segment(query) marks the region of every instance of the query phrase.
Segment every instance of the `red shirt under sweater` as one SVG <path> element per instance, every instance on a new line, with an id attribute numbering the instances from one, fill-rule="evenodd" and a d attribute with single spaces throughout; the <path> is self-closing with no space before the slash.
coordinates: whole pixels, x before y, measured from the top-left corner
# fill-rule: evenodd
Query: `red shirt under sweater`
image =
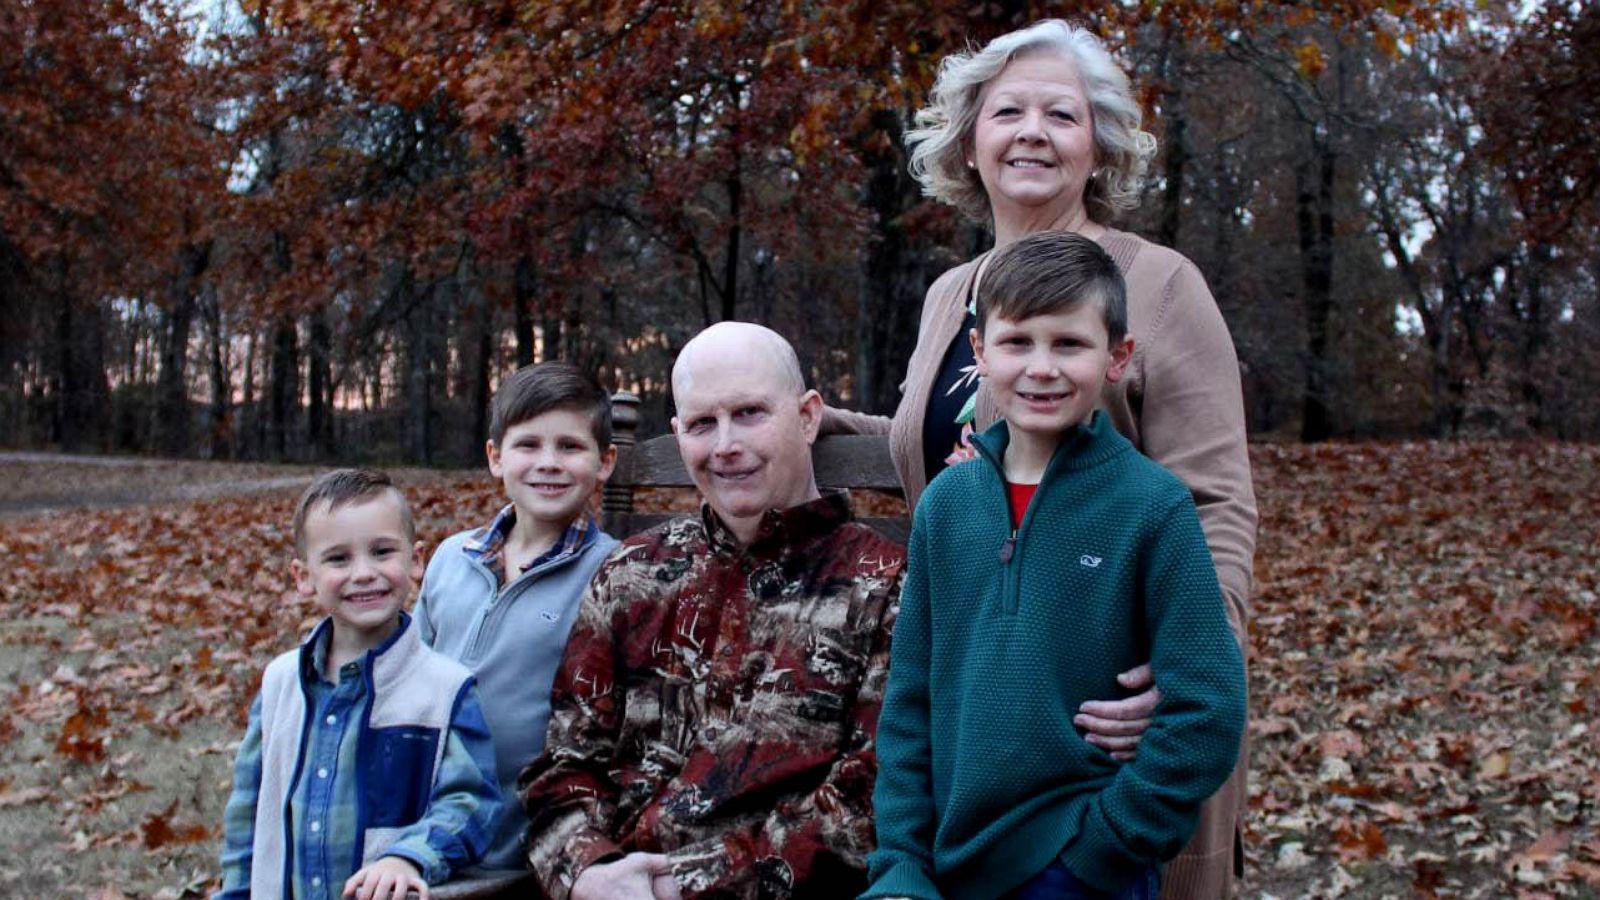
<path id="1" fill-rule="evenodd" d="M 1006 482 L 1009 496 L 1011 516 L 1014 530 L 1020 527 L 1028 507 L 1038 487 L 1038 483 L 1030 484 L 1022 484 L 1012 483 Z"/>

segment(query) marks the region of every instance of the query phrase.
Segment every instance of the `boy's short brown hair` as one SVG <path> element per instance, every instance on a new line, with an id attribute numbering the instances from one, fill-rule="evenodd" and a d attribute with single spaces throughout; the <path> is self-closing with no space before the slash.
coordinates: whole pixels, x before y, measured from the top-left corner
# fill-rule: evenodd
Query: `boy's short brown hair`
<path id="1" fill-rule="evenodd" d="M 1127 332 L 1126 287 L 1115 261 L 1095 241 L 1073 232 L 1049 231 L 1029 235 L 998 251 L 983 275 L 976 296 L 977 329 L 981 335 L 991 314 L 1013 322 L 1074 309 L 1086 302 L 1098 303 L 1111 345 L 1119 344 Z"/>
<path id="2" fill-rule="evenodd" d="M 300 496 L 293 518 L 293 534 L 297 557 L 305 559 L 305 527 L 307 518 L 312 508 L 325 502 L 330 512 L 345 504 L 366 500 L 385 492 L 392 492 L 399 501 L 403 527 L 409 541 L 415 538 L 415 525 L 409 506 L 404 495 L 385 472 L 373 469 L 345 468 L 326 472 L 316 478 Z"/>
<path id="3" fill-rule="evenodd" d="M 575 410 L 590 417 L 592 433 L 600 450 L 610 447 L 612 436 L 612 420 L 610 398 L 594 379 L 573 364 L 562 361 L 549 361 L 520 368 L 500 384 L 491 403 L 490 440 L 498 447 L 508 429 L 552 410 Z"/>

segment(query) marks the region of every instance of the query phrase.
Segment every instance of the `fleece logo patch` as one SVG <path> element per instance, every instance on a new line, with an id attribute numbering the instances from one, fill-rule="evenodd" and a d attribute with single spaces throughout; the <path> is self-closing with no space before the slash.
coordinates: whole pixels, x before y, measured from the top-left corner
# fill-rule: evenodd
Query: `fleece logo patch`
<path id="1" fill-rule="evenodd" d="M 1102 557 L 1085 554 L 1080 557 L 1080 564 L 1085 567 L 1090 568 L 1098 568 L 1103 561 Z"/>

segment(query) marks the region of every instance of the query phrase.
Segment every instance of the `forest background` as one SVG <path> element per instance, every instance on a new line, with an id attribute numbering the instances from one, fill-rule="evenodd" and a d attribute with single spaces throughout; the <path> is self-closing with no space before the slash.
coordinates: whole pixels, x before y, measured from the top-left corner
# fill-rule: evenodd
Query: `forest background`
<path id="1" fill-rule="evenodd" d="M 1020 3 L 613 0 L 8 0 L 0 4 L 0 447 L 120 453 L 118 457 L 0 451 L 0 896 L 190 900 L 212 889 L 231 759 L 263 666 L 313 621 L 284 580 L 294 494 L 332 460 L 425 464 L 398 470 L 429 546 L 504 502 L 480 464 L 487 397 L 517 364 L 560 356 L 643 398 L 645 435 L 663 430 L 669 360 L 691 333 L 720 318 L 758 319 L 789 335 L 831 402 L 889 413 L 929 282 L 990 242 L 983 228 L 922 197 L 906 173 L 903 131 L 947 53 L 1050 14 L 1080 20 L 1105 35 L 1133 76 L 1161 147 L 1140 209 L 1120 224 L 1188 254 L 1206 274 L 1240 350 L 1261 519 L 1251 626 L 1252 769 L 1245 898 L 1600 898 L 1600 531 L 1600 139 L 1600 4 L 1525 0 L 1258 0 Z"/>
<path id="2" fill-rule="evenodd" d="M 67 2 L 19 0 L 0 9 L 0 439 L 12 446 L 244 459 L 472 464 L 480 458 L 487 402 L 497 381 L 519 364 L 561 356 L 644 398 L 645 433 L 663 428 L 665 377 L 674 352 L 699 328 L 725 318 L 760 320 L 790 336 L 830 401 L 891 413 L 926 287 L 941 271 L 988 246 L 986 230 L 923 196 L 907 174 L 903 133 L 945 54 L 1049 14 L 1083 21 L 1104 35 L 1133 75 L 1160 146 L 1140 209 L 1120 224 L 1188 254 L 1205 273 L 1237 342 L 1252 434 L 1312 441 L 1341 436 L 1600 436 L 1600 277 L 1599 6 L 1574 2 L 1343 0 L 1339 2 L 812 2 L 305 0 Z"/>

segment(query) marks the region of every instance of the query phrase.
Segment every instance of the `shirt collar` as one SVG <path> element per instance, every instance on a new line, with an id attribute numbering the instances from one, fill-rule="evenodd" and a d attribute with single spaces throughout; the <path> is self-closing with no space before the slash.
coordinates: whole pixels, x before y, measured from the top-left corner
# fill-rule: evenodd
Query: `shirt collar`
<path id="1" fill-rule="evenodd" d="M 507 504 L 488 525 L 480 529 L 467 539 L 463 546 L 466 554 L 479 559 L 500 552 L 516 523 L 515 505 Z M 585 546 L 590 535 L 595 530 L 593 520 L 586 512 L 570 524 L 552 547 L 523 568 L 524 572 L 543 564 L 574 554 Z M 508 581 L 513 580 L 520 572 L 506 576 Z"/>
<path id="2" fill-rule="evenodd" d="M 299 648 L 300 670 L 303 678 L 312 680 L 319 679 L 331 647 L 333 632 L 333 621 L 331 616 L 323 619 Z M 346 666 L 354 665 L 363 671 L 370 661 L 386 652 L 397 643 L 411 626 L 412 616 L 402 609 L 398 614 L 398 620 L 395 629 L 382 643 L 362 654 Z"/>
<path id="3" fill-rule="evenodd" d="M 545 553 L 535 559 L 526 566 L 523 571 L 527 571 L 539 566 L 574 554 L 583 548 L 592 530 L 593 520 L 586 514 L 571 523 L 565 530 L 561 538 Z"/>
<path id="4" fill-rule="evenodd" d="M 730 554 L 748 553 L 758 557 L 787 557 L 815 539 L 823 536 L 854 519 L 848 491 L 824 491 L 819 498 L 784 509 L 769 509 L 762 517 L 755 537 L 747 547 L 742 545 L 730 527 L 724 523 L 707 502 L 702 501 L 701 515 L 710 545 L 715 552 Z"/>
<path id="5" fill-rule="evenodd" d="M 301 674 L 304 681 L 309 684 L 314 684 L 323 680 L 322 676 L 331 647 L 333 632 L 330 620 L 324 620 L 325 627 L 319 627 L 313 634 L 309 642 L 308 651 L 301 654 Z M 368 656 L 364 654 L 343 667 L 338 674 L 342 676 L 344 670 L 352 666 L 356 667 L 355 671 L 360 672 L 365 666 Z"/>
<path id="6" fill-rule="evenodd" d="M 499 548 L 509 535 L 516 521 L 514 504 L 506 504 L 489 524 L 473 533 L 464 544 L 464 550 L 474 556 L 482 556 Z"/>

